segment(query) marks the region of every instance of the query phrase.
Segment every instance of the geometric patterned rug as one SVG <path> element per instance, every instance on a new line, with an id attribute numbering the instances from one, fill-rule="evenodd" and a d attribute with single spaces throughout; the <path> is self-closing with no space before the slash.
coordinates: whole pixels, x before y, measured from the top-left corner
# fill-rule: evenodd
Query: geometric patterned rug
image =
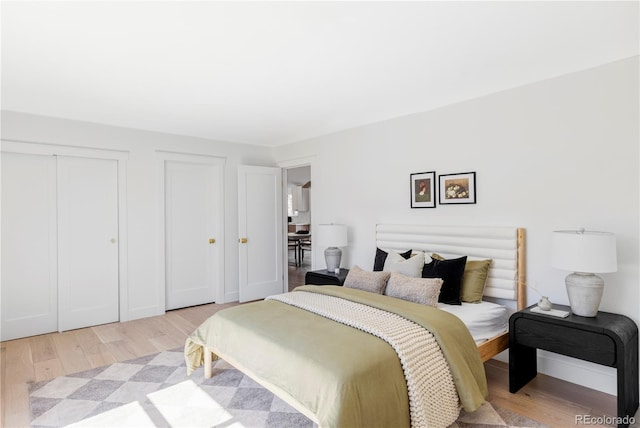
<path id="1" fill-rule="evenodd" d="M 31 384 L 30 395 L 31 427 L 194 427 L 239 427 L 310 428 L 315 426 L 310 420 L 261 386 L 222 360 L 215 361 L 214 376 L 210 379 L 204 379 L 201 367 L 187 378 L 183 348 L 164 352 Z M 479 410 L 471 414 L 462 412 L 458 420 L 452 427 L 545 427 L 535 421 L 485 403 Z"/>

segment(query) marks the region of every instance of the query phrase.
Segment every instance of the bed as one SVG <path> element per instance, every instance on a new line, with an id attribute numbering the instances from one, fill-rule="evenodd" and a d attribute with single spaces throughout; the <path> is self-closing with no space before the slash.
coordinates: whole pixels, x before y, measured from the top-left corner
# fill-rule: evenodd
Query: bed
<path id="1" fill-rule="evenodd" d="M 425 306 L 351 288 L 332 286 L 303 286 L 292 292 L 220 311 L 200 326 L 187 340 L 185 350 L 188 372 L 203 364 L 206 377 L 212 377 L 212 360 L 221 358 L 245 373 L 322 427 L 447 426 L 456 420 L 460 407 L 470 412 L 480 407 L 487 393 L 483 362 L 508 347 L 507 332 L 483 330 L 480 337 L 473 337 L 460 314 Z M 524 307 L 524 230 L 517 228 L 378 225 L 376 229 L 376 246 L 389 252 L 422 251 L 449 259 L 465 254 L 469 260 L 492 258 L 484 293 L 485 297 L 495 302 L 512 301 L 516 309 Z"/>

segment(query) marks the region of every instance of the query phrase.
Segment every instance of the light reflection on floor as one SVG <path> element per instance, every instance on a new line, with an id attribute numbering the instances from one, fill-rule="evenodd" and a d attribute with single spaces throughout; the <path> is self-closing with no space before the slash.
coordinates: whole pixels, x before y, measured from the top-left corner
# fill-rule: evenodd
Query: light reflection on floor
<path id="1" fill-rule="evenodd" d="M 163 426 L 178 427 L 209 427 L 214 426 L 240 428 L 244 428 L 243 424 L 232 420 L 233 416 L 225 410 L 223 406 L 218 403 L 190 379 L 147 395 L 153 407 L 145 408 L 138 402 L 129 403 L 84 420 L 69 426 L 76 427 L 134 427 L 138 428 Z"/>

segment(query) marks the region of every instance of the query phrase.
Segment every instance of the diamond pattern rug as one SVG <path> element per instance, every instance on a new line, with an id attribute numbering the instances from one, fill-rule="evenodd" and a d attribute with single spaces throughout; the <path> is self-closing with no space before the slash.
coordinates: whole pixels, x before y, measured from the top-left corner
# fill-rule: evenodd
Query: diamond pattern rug
<path id="1" fill-rule="evenodd" d="M 182 348 L 111 365 L 31 384 L 30 393 L 31 427 L 60 427 L 65 426 L 88 427 L 246 427 L 302 428 L 315 426 L 311 421 L 284 402 L 224 361 L 216 361 L 213 378 L 205 380 L 201 368 L 187 378 Z M 461 413 L 460 419 L 451 427 L 545 427 L 535 421 L 485 403 L 481 409 L 471 414 Z"/>

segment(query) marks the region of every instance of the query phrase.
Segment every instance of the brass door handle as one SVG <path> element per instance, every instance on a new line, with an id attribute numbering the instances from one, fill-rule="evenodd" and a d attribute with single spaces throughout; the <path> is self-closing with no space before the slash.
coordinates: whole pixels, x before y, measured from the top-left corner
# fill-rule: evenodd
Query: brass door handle
<path id="1" fill-rule="evenodd" d="M 213 244 L 217 241 L 213 238 L 210 238 L 209 240 L 209 244 Z"/>
<path id="2" fill-rule="evenodd" d="M 245 244 L 243 243 L 247 243 L 247 238 L 241 238 L 240 237 L 239 242 Z"/>

